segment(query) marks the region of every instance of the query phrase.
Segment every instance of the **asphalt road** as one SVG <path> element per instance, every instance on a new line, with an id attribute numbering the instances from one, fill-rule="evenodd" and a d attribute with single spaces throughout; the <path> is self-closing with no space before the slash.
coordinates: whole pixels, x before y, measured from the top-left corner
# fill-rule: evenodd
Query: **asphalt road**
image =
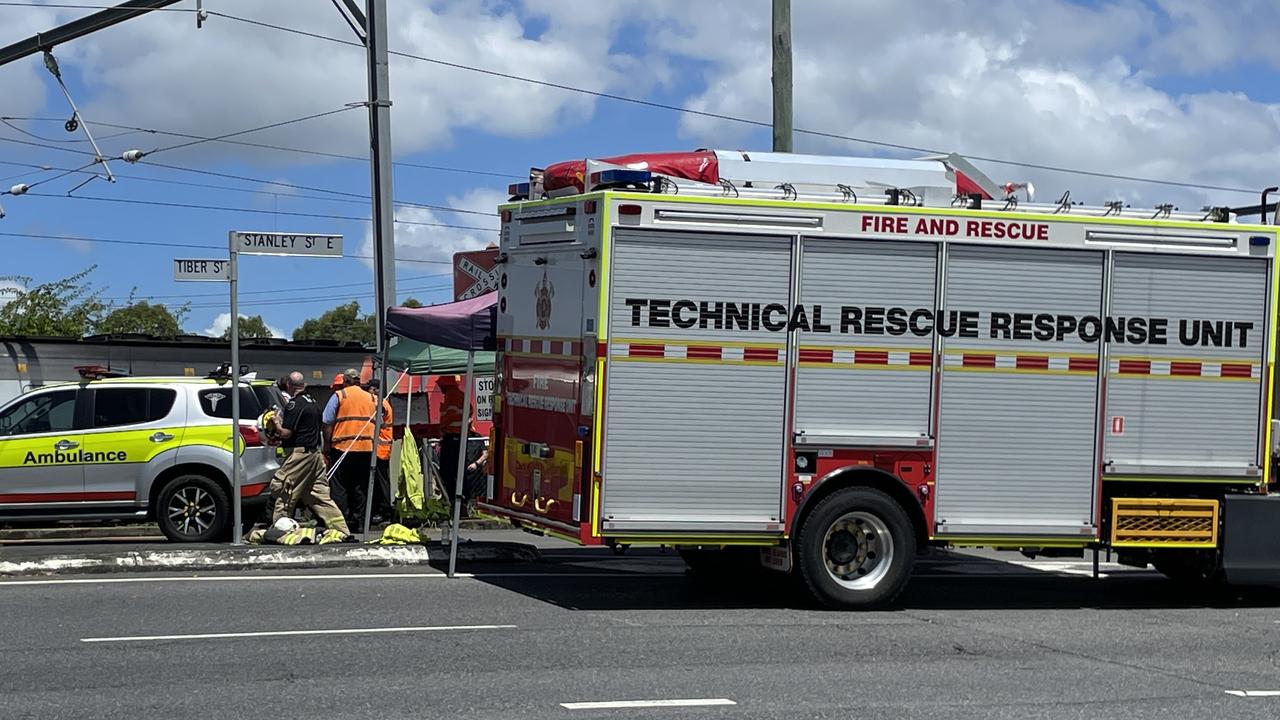
<path id="1" fill-rule="evenodd" d="M 474 567 L 475 577 L 449 581 L 430 569 L 342 574 L 214 575 L 183 578 L 121 575 L 0 582 L 0 715 L 6 718 L 287 717 L 334 718 L 930 718 L 1274 718 L 1280 715 L 1280 696 L 1239 697 L 1227 691 L 1280 691 L 1280 615 L 1276 593 L 1186 593 L 1152 573 L 1103 566 L 1110 577 L 1093 581 L 1083 561 L 1026 561 L 1016 555 L 938 555 L 924 560 L 897 610 L 846 614 L 813 609 L 777 579 L 736 582 L 688 576 L 674 555 L 638 551 L 619 557 L 600 551 L 547 547 L 543 564 Z M 575 708 L 574 703 L 699 700 L 698 707 Z"/>

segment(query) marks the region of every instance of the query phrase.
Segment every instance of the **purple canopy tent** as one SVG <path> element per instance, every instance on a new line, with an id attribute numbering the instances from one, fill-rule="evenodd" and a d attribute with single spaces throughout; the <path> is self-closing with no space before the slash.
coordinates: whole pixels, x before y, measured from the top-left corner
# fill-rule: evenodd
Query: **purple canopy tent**
<path id="1" fill-rule="evenodd" d="M 496 346 L 495 336 L 497 301 L 497 291 L 482 296 L 450 303 L 419 308 L 390 307 L 387 312 L 387 333 L 425 343 L 468 351 L 468 356 L 463 406 L 464 420 L 462 427 L 464 435 L 471 422 L 471 396 L 474 384 L 475 351 L 493 351 Z M 464 439 L 456 469 L 454 506 L 452 516 L 448 577 L 453 578 L 455 574 L 466 452 Z"/>
<path id="2" fill-rule="evenodd" d="M 478 297 L 449 303 L 418 308 L 395 307 L 387 310 L 387 329 L 389 333 L 429 344 L 470 351 L 495 350 L 495 336 L 497 293 L 492 292 Z"/>

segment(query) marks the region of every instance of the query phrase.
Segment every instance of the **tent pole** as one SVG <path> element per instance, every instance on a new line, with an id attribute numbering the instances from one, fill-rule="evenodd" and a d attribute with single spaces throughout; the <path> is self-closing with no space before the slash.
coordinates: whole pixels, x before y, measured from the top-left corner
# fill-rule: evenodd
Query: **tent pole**
<path id="1" fill-rule="evenodd" d="M 465 469 L 467 464 L 469 433 L 471 418 L 471 402 L 474 380 L 474 350 L 469 350 L 462 412 L 463 416 L 455 480 L 454 506 L 452 515 L 450 552 L 447 576 L 452 579 L 455 575 L 459 530 Z"/>

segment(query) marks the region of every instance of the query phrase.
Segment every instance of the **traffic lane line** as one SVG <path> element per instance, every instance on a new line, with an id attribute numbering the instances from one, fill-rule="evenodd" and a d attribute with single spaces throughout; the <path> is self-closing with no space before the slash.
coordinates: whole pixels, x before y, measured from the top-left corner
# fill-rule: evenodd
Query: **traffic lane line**
<path id="1" fill-rule="evenodd" d="M 1238 697 L 1243 697 L 1247 698 L 1254 697 L 1280 697 L 1280 690 L 1225 690 L 1226 694 Z"/>
<path id="2" fill-rule="evenodd" d="M 80 638 L 82 643 L 108 643 L 191 640 L 302 636 L 331 635 L 378 634 L 399 633 L 496 630 L 516 629 L 516 625 L 457 625 L 455 626 L 429 626 L 333 629 L 214 633 L 138 636 L 102 637 Z"/>
<path id="3" fill-rule="evenodd" d="M 561 707 L 571 710 L 587 710 L 672 707 L 725 706 L 732 706 L 738 704 L 734 701 L 726 698 L 702 698 L 698 699 L 665 699 L 643 700 L 605 701 L 567 702 L 560 703 Z"/>
<path id="4" fill-rule="evenodd" d="M 262 576 L 256 575 L 106 578 L 95 579 L 89 578 L 0 581 L 0 588 L 10 586 L 79 585 L 182 582 L 247 582 L 315 580 L 436 579 L 447 578 L 446 573 L 361 573 L 357 574 L 298 574 Z M 552 570 L 543 572 L 456 573 L 455 578 L 464 579 L 538 578 L 611 579 L 630 578 L 641 579 L 686 577 L 685 572 L 648 573 L 606 572 L 560 572 Z"/>

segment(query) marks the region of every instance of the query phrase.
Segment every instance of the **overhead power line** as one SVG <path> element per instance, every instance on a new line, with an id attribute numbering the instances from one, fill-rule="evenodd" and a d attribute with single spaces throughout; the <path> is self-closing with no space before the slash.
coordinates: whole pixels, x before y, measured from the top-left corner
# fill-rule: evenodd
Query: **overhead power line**
<path id="1" fill-rule="evenodd" d="M 255 208 L 234 207 L 188 203 L 78 195 L 64 195 L 49 193 L 27 193 L 28 196 L 67 200 L 65 199 L 137 205 L 225 212 L 252 213 L 270 215 L 364 222 L 370 222 L 370 218 L 364 217 Z M 497 232 L 497 228 L 491 228 L 430 222 L 403 220 L 396 219 L 394 223 L 403 225 L 433 227 L 483 232 Z"/>
<path id="2" fill-rule="evenodd" d="M 136 181 L 202 188 L 271 196 L 284 196 L 293 198 L 324 201 L 350 202 L 356 204 L 367 204 L 370 197 L 365 194 L 294 184 L 286 182 L 159 163 L 149 162 L 145 165 L 177 171 L 293 189 L 299 189 L 332 194 L 338 197 L 328 197 L 295 193 L 283 193 L 262 189 L 254 189 L 185 181 L 168 178 L 156 178 L 115 172 L 117 177 Z M 394 201 L 398 206 L 491 217 L 496 217 L 498 213 L 449 207 L 443 205 L 405 201 Z M 64 171 L 68 169 L 30 163 L 0 160 L 0 164 L 52 171 Z M 81 168 L 72 172 L 92 173 Z"/>
<path id="3" fill-rule="evenodd" d="M 0 232 L 0 237 L 56 240 L 73 242 L 154 247 L 199 249 L 215 252 L 227 252 L 228 248 L 227 244 L 215 245 L 171 242 L 115 239 L 77 236 L 14 232 Z M 397 262 L 452 266 L 452 262 L 447 260 L 432 260 L 397 257 Z M 352 259 L 373 260 L 373 255 L 358 255 L 346 254 L 343 258 Z"/>
<path id="4" fill-rule="evenodd" d="M 390 55 L 484 75 L 517 81 L 602 99 L 763 128 L 772 128 L 771 122 L 746 118 L 573 86 L 405 52 L 391 50 Z M 978 155 L 960 153 L 969 159 L 1043 171 L 1202 190 L 1256 194 L 1256 189 L 1188 182 L 1088 170 Z M 823 131 L 794 128 L 793 133 L 816 137 L 926 154 L 947 154 L 949 151 Z M 205 10 L 209 15 L 264 28 L 363 49 L 360 43 L 331 36 L 214 10 Z M 63 6 L 85 9 L 103 9 L 108 6 L 80 5 L 67 4 Z M 189 9 L 173 9 L 181 11 L 192 11 Z"/>
<path id="5" fill-rule="evenodd" d="M 342 304 L 347 301 L 373 299 L 373 292 L 347 294 L 336 296 L 332 294 L 284 299 L 251 299 L 247 302 L 241 300 L 240 307 L 273 307 L 299 304 L 322 303 Z M 399 294 L 418 292 L 425 292 L 449 289 L 453 285 L 436 285 L 419 287 L 399 288 Z M 226 303 L 198 303 L 190 305 L 190 309 L 218 309 L 226 307 Z"/>
<path id="6" fill-rule="evenodd" d="M 368 280 L 362 282 L 285 287 L 262 290 L 239 291 L 239 296 L 256 295 L 264 295 L 356 287 L 363 287 L 369 285 Z M 220 292 L 165 294 L 133 294 L 125 296 L 114 296 L 101 298 L 105 300 L 115 301 L 140 300 L 184 300 L 194 298 L 217 297 L 227 297 L 227 291 Z M 403 278 L 404 282 L 409 283 L 448 277 L 452 273 L 433 273 Z"/>
<path id="7" fill-rule="evenodd" d="M 599 91 L 414 54 L 391 50 L 391 55 L 499 78 L 508 79 L 612 101 L 623 102 L 651 108 L 765 128 L 772 128 L 772 122 L 756 120 Z M 1255 194 L 1258 190 L 1110 173 L 961 153 L 968 159 L 1052 172 L 1196 189 Z M 948 151 L 822 131 L 794 128 L 793 133 L 823 138 L 928 154 L 948 154 Z M 321 34 L 243 17 L 218 11 L 208 11 L 213 15 L 244 23 L 350 46 L 362 47 L 359 43 Z"/>
<path id="8" fill-rule="evenodd" d="M 196 139 L 186 142 L 158 148 L 149 152 L 149 155 L 185 148 L 208 142 L 213 142 L 244 135 L 291 125 L 325 117 L 363 107 L 359 102 L 336 109 L 269 124 L 212 137 Z"/>
<path id="9" fill-rule="evenodd" d="M 272 144 L 228 139 L 217 139 L 189 133 L 98 121 L 84 121 L 90 125 L 146 133 L 193 139 L 214 141 L 219 143 L 320 157 L 367 163 L 368 157 Z M 502 178 L 503 179 L 524 179 L 525 175 L 518 173 L 506 173 L 487 170 L 436 165 L 402 161 L 396 161 L 392 164 L 397 167 Z M 63 118 L 38 117 L 0 116 L 0 120 L 16 121 L 65 122 Z"/>

